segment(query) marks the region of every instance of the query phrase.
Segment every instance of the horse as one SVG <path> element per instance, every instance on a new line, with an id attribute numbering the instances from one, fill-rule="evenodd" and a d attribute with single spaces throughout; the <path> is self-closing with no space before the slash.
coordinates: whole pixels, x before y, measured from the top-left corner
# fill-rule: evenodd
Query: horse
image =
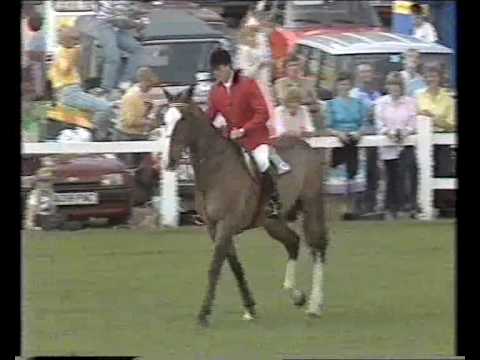
<path id="1" fill-rule="evenodd" d="M 283 288 L 287 290 L 296 306 L 303 306 L 306 302 L 305 294 L 295 286 L 295 270 L 299 252 L 300 236 L 289 227 L 288 218 L 302 215 L 303 223 L 304 241 L 309 248 L 313 259 L 312 287 L 306 312 L 308 316 L 318 318 L 324 310 L 324 266 L 329 239 L 326 221 L 323 191 L 323 176 L 322 149 L 314 149 L 301 139 L 293 138 L 280 138 L 275 145 L 278 154 L 291 165 L 292 171 L 277 178 L 277 185 L 282 207 L 280 217 L 273 219 L 269 218 L 263 210 L 268 200 L 268 189 L 263 189 L 258 176 L 253 176 L 246 164 L 243 153 L 238 144 L 222 135 L 222 131 L 214 127 L 204 111 L 192 99 L 194 84 L 184 91 L 174 96 L 165 91 L 168 102 L 167 113 L 173 110 L 177 115 L 170 125 L 166 135 L 168 142 L 164 163 L 167 169 L 174 171 L 184 150 L 189 150 L 195 176 L 196 190 L 196 208 L 206 224 L 209 235 L 214 244 L 212 256 L 208 272 L 208 286 L 197 318 L 199 325 L 205 327 L 209 326 L 216 289 L 223 262 L 227 261 L 236 279 L 243 303 L 244 309 L 243 319 L 252 320 L 256 318 L 255 302 L 235 246 L 234 237 L 246 230 L 259 227 L 263 227 L 269 235 L 283 245 L 287 253 L 288 257 Z"/>

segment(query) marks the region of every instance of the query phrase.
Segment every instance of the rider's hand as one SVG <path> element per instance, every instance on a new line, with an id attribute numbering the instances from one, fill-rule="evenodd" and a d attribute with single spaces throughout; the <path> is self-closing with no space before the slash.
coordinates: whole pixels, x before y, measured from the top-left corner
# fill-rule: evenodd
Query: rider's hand
<path id="1" fill-rule="evenodd" d="M 244 129 L 233 129 L 230 134 L 230 139 L 234 140 L 235 139 L 243 137 L 245 132 Z"/>

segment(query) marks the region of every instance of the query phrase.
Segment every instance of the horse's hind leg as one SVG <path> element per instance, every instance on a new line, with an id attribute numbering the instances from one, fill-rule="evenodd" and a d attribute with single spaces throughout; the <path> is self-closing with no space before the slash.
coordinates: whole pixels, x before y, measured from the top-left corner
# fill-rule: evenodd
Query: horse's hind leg
<path id="1" fill-rule="evenodd" d="M 223 222 L 217 223 L 217 225 L 215 230 L 210 233 L 215 235 L 213 256 L 209 267 L 207 292 L 206 293 L 198 317 L 199 324 L 202 326 L 208 326 L 208 317 L 211 313 L 212 305 L 215 297 L 216 289 L 220 274 L 221 269 L 232 243 L 232 237 L 233 231 Z"/>
<path id="2" fill-rule="evenodd" d="M 232 271 L 237 281 L 238 286 L 242 297 L 243 304 L 246 310 L 246 311 L 243 317 L 246 320 L 252 320 L 256 315 L 255 306 L 255 302 L 252 295 L 247 282 L 243 268 L 237 254 L 236 248 L 234 243 L 232 242 L 230 249 L 227 254 L 227 260 Z"/>
<path id="3" fill-rule="evenodd" d="M 311 316 L 320 316 L 324 306 L 324 292 L 323 294 L 324 280 L 323 271 L 326 255 L 326 251 L 328 243 L 328 234 L 325 219 L 323 204 L 321 199 L 311 200 L 305 202 L 303 226 L 304 227 L 305 239 L 311 249 L 313 258 L 312 285 L 311 293 L 307 310 L 307 314 Z"/>
<path id="4" fill-rule="evenodd" d="M 285 279 L 283 284 L 283 288 L 289 291 L 295 305 L 300 306 L 304 305 L 305 301 L 305 296 L 302 291 L 296 289 L 296 273 L 295 275 L 297 261 L 299 252 L 299 244 L 300 238 L 293 230 L 288 227 L 287 223 L 279 219 L 267 219 L 264 224 L 264 227 L 269 235 L 284 245 L 285 248 L 288 254 L 288 258 L 285 275 Z"/>

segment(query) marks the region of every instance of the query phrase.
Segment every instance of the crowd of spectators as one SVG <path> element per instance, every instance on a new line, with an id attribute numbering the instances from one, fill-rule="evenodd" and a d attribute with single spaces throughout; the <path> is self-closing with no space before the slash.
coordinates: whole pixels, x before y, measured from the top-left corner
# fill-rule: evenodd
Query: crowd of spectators
<path id="1" fill-rule="evenodd" d="M 394 219 L 403 213 L 415 218 L 420 210 L 417 205 L 417 161 L 414 147 L 404 145 L 403 141 L 408 135 L 415 134 L 418 121 L 424 121 L 425 115 L 433 120 L 435 131 L 455 131 L 455 101 L 450 91 L 445 87 L 447 75 L 443 64 L 437 63 L 422 64 L 421 55 L 416 49 L 409 49 L 403 55 L 404 70 L 386 74 L 385 88 L 376 88 L 374 78 L 378 73 L 373 64 L 365 63 L 358 64 L 354 73 L 343 72 L 337 73 L 335 87 L 332 92 L 317 85 L 314 80 L 304 75 L 304 62 L 301 56 L 293 55 L 286 63 L 286 76 L 265 85 L 265 77 L 261 78 L 262 88 L 269 89 L 267 100 L 273 96 L 275 110 L 271 113 L 272 137 L 285 136 L 307 137 L 322 131 L 337 137 L 344 146 L 332 150 L 329 156 L 329 163 L 332 168 L 345 164 L 347 176 L 346 182 L 353 215 L 373 213 L 379 207 L 377 203 L 380 173 L 384 171 L 386 186 L 383 208 L 388 218 Z M 359 149 L 356 145 L 364 134 L 385 134 L 396 144 L 377 148 L 371 147 L 366 149 L 366 191 L 357 194 L 349 188 L 359 171 Z M 238 50 L 241 59 L 247 48 L 251 52 L 256 46 L 261 58 L 237 63 L 240 68 L 244 68 L 247 75 L 257 78 L 257 74 L 251 74 L 252 70 L 261 69 L 272 62 L 268 57 L 271 53 L 263 44 L 261 51 L 257 41 L 249 44 L 241 43 Z M 436 176 L 447 176 L 452 167 L 450 145 L 435 146 Z M 421 13 L 416 13 L 416 37 L 432 42 L 436 41 L 434 30 Z M 250 39 L 255 39 L 270 33 L 257 22 L 248 19 L 244 26 Z M 436 201 L 445 193 L 451 193 L 451 190 L 436 190 Z"/>
<path id="2" fill-rule="evenodd" d="M 345 164 L 347 171 L 347 184 L 351 183 L 359 170 L 359 148 L 356 146 L 364 134 L 384 134 L 394 141 L 396 145 L 366 149 L 367 171 L 366 191 L 359 195 L 352 194 L 352 212 L 357 213 L 375 212 L 380 169 L 384 168 L 386 175 L 386 195 L 383 207 L 391 218 L 396 218 L 399 212 L 407 212 L 414 217 L 418 211 L 416 199 L 417 187 L 417 172 L 415 152 L 412 146 L 403 146 L 405 137 L 416 132 L 416 123 L 426 117 L 432 118 L 436 131 L 455 131 L 455 102 L 450 92 L 443 87 L 445 72 L 441 64 L 422 64 L 420 52 L 410 48 L 404 55 L 404 71 L 387 73 L 385 89 L 376 88 L 373 81 L 376 71 L 371 63 L 359 63 L 354 73 L 339 72 L 333 92 L 317 85 L 314 80 L 304 76 L 304 59 L 295 55 L 286 62 L 286 76 L 273 81 L 272 74 L 274 65 L 270 48 L 270 36 L 274 27 L 268 18 L 249 14 L 240 32 L 235 64 L 247 77 L 255 78 L 268 105 L 270 118 L 268 125 L 273 137 L 286 136 L 309 137 L 322 130 L 339 139 L 343 146 L 332 150 L 329 161 L 332 168 Z M 21 43 L 25 50 L 21 65 L 33 100 L 45 97 L 45 76 L 49 78 L 56 101 L 63 105 L 93 113 L 94 140 L 106 140 L 110 133 L 113 140 L 145 140 L 154 126 L 152 115 L 155 111 L 147 95 L 151 88 L 160 81 L 149 68 L 139 68 L 138 59 L 142 52 L 141 45 L 127 30 L 132 29 L 142 30 L 144 23 L 138 18 L 146 14 L 130 7 L 131 1 L 99 1 L 97 17 L 102 27 L 100 39 L 106 56 L 100 87 L 89 93 L 82 89 L 78 67 L 80 59 L 80 34 L 73 23 L 63 22 L 58 29 L 59 49 L 48 73 L 45 70 L 45 40 L 42 31 L 42 15 L 27 7 L 23 13 L 23 26 L 28 27 L 28 38 Z M 451 148 L 447 146 L 435 146 L 435 162 L 440 176 L 446 176 L 451 166 L 447 159 Z M 417 15 L 416 36 L 431 39 L 436 35 L 422 17 Z M 120 101 L 120 119 L 113 131 L 113 103 L 115 91 L 125 92 Z M 119 73 L 120 49 L 130 52 L 129 62 L 123 72 Z M 132 156 L 125 161 L 134 161 Z"/>

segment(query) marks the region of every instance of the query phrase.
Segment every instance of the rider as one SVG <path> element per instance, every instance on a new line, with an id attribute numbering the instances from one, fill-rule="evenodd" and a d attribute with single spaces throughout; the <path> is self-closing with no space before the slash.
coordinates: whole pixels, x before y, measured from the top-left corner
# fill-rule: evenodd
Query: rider
<path id="1" fill-rule="evenodd" d="M 269 203 L 270 211 L 268 217 L 273 218 L 277 217 L 280 209 L 279 194 L 276 186 L 275 173 L 270 164 L 270 154 L 272 150 L 269 145 L 269 132 L 266 124 L 269 118 L 267 104 L 255 80 L 244 76 L 232 68 L 232 62 L 230 54 L 225 49 L 217 49 L 211 54 L 210 64 L 217 82 L 210 92 L 208 115 L 210 120 L 215 121 L 220 116 L 225 120 L 229 139 L 237 141 L 244 148 L 251 153 L 265 182 L 272 186 L 272 195 Z M 282 161 L 278 163 L 276 174 L 281 175 L 291 170 L 288 164 Z"/>
<path id="2" fill-rule="evenodd" d="M 114 116 L 111 103 L 85 92 L 81 87 L 81 80 L 78 69 L 80 57 L 79 34 L 72 23 L 65 21 L 59 25 L 59 37 L 60 49 L 56 56 L 49 72 L 49 76 L 57 99 L 59 103 L 68 106 L 81 110 L 94 112 L 93 120 L 95 129 L 94 138 L 101 141 L 106 139 L 109 131 L 110 121 Z"/>

